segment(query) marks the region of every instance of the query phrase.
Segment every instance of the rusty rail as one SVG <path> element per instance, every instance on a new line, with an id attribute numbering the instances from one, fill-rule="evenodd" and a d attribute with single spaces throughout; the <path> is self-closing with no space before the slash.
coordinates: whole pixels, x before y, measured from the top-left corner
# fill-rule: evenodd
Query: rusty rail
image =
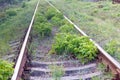
<path id="1" fill-rule="evenodd" d="M 113 80 L 120 80 L 120 66 L 119 62 L 118 62 L 111 56 L 101 47 L 94 41 L 91 39 L 90 39 L 94 44 L 97 48 L 99 52 L 98 57 L 100 61 L 102 61 L 105 66 L 106 64 L 106 71 L 107 71 L 111 70 L 114 75 L 114 76 Z M 83 32 L 85 31 L 83 31 L 76 25 L 67 17 L 64 15 L 64 18 L 70 22 L 70 23 L 74 25 L 75 28 L 79 31 L 81 35 L 85 36 L 89 36 L 85 33 Z M 55 8 L 58 13 L 61 13 L 60 10 L 59 10 L 52 4 L 48 1 L 46 0 L 46 2 L 54 8 Z"/>
<path id="2" fill-rule="evenodd" d="M 40 0 L 38 0 L 34 13 L 30 24 L 24 39 L 24 41 L 22 45 L 22 47 L 19 54 L 16 65 L 15 66 L 14 72 L 12 77 L 11 80 L 20 80 L 22 75 L 22 73 L 24 69 L 25 64 L 27 60 L 27 53 L 28 51 L 27 46 L 29 42 L 29 38 L 32 26 L 32 25 L 34 21 L 35 15 L 37 11 Z"/>

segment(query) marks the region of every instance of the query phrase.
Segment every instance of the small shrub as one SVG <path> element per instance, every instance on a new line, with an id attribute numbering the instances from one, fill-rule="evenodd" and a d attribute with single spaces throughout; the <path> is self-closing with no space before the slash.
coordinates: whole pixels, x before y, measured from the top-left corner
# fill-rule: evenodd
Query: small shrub
<path id="1" fill-rule="evenodd" d="M 55 9 L 49 7 L 46 12 L 46 14 L 45 14 L 47 19 L 49 20 L 57 14 L 58 14 Z"/>
<path id="2" fill-rule="evenodd" d="M 35 21 L 36 23 L 40 23 L 47 22 L 47 20 L 45 16 L 41 14 L 37 14 L 36 17 Z"/>
<path id="3" fill-rule="evenodd" d="M 6 61 L 0 60 L 0 80 L 8 80 L 8 78 L 12 75 L 13 71 L 13 67 L 12 69 L 13 65 Z"/>
<path id="4" fill-rule="evenodd" d="M 68 38 L 66 34 L 64 33 L 60 33 L 62 34 L 57 34 L 57 36 L 55 38 L 55 42 L 52 46 L 52 52 L 57 54 L 60 55 L 64 54 L 64 53 L 68 54 L 70 52 L 66 52 L 66 48 L 68 44 L 67 37 Z M 70 40 L 70 39 L 76 37 L 74 36 L 69 35 L 69 39 L 68 40 Z M 53 52 L 54 51 L 56 52 Z"/>
<path id="5" fill-rule="evenodd" d="M 10 15 L 8 16 L 13 16 L 17 15 L 17 12 L 14 10 L 9 10 L 5 12 L 7 13 L 6 14 Z"/>
<path id="6" fill-rule="evenodd" d="M 55 16 L 54 17 L 53 16 L 51 20 L 52 22 L 55 26 L 61 26 L 63 22 L 62 21 L 61 19 Z"/>
<path id="7" fill-rule="evenodd" d="M 50 36 L 51 34 L 51 24 L 49 23 L 40 23 L 36 24 L 34 28 L 36 32 L 37 32 L 40 37 Z"/>
<path id="8" fill-rule="evenodd" d="M 64 18 L 62 13 L 57 13 L 55 16 L 61 19 L 65 19 Z"/>
<path id="9" fill-rule="evenodd" d="M 76 32 L 74 26 L 71 24 L 66 24 L 62 26 L 61 25 L 60 30 L 61 32 L 70 33 L 75 33 Z"/>
<path id="10" fill-rule="evenodd" d="M 60 13 L 56 13 L 51 19 L 52 23 L 56 26 L 60 26 L 64 24 L 64 21 L 63 23 L 64 19 L 64 18 L 62 14 Z"/>
<path id="11" fill-rule="evenodd" d="M 55 39 L 55 42 L 52 46 L 52 51 L 50 51 L 59 55 L 61 55 L 65 53 L 65 54 L 69 54 L 73 55 L 77 58 L 83 63 L 86 63 L 94 59 L 97 55 L 96 56 L 97 52 L 97 49 L 94 45 L 89 39 L 88 37 L 82 36 L 81 37 L 76 35 L 61 33 L 63 34 L 58 34 Z M 56 52 L 53 52 L 54 51 Z"/>

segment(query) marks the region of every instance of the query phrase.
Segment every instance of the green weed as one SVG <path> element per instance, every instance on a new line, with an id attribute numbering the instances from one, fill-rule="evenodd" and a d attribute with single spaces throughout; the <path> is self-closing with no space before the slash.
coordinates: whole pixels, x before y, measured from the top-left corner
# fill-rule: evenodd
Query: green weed
<path id="1" fill-rule="evenodd" d="M 13 67 L 12 69 L 13 66 L 14 65 L 6 61 L 0 60 L 0 80 L 8 80 L 12 74 L 13 72 Z"/>

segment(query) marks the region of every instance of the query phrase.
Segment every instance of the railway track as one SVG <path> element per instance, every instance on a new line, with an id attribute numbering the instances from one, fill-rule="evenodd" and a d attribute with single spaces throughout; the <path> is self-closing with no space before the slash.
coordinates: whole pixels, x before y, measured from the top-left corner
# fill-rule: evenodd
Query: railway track
<path id="1" fill-rule="evenodd" d="M 65 73 L 61 79 L 62 80 L 79 80 L 77 79 L 90 80 L 91 78 L 91 77 L 100 75 L 103 73 L 100 71 L 98 71 L 96 67 L 98 65 L 94 62 L 90 63 L 91 64 L 82 65 L 78 60 L 70 59 L 59 61 L 59 59 L 52 59 L 51 62 L 48 58 L 48 56 L 41 54 L 46 52 L 42 51 L 43 48 L 47 50 L 50 48 L 43 44 L 45 43 L 52 44 L 52 40 L 51 42 L 49 38 L 46 40 L 42 40 L 45 41 L 41 43 L 41 45 L 45 46 L 39 49 L 41 50 L 38 49 L 39 56 L 37 55 L 33 56 L 36 58 L 31 61 L 29 58 L 29 51 L 28 51 L 30 44 L 32 40 L 31 35 L 32 26 L 34 21 L 35 15 L 39 5 L 40 1 L 41 0 L 39 0 L 36 6 L 33 17 L 32 18 L 31 22 L 25 36 L 24 35 L 23 43 L 19 52 L 19 54 L 15 67 L 13 75 L 11 79 L 12 80 L 20 80 L 23 76 L 25 80 L 52 80 L 51 73 L 51 71 L 49 67 L 52 65 L 64 66 L 64 68 L 63 70 Z M 114 75 L 114 76 L 113 80 L 120 80 L 120 64 L 112 57 L 105 51 L 96 43 L 91 39 L 90 39 L 98 49 L 99 53 L 98 55 L 99 61 L 104 63 L 106 66 L 106 71 L 110 71 L 111 70 Z M 77 30 L 79 31 L 81 35 L 87 36 L 87 34 L 86 34 L 80 29 L 70 20 L 64 15 L 64 18 L 70 22 L 72 24 L 73 24 L 76 29 Z M 55 6 L 50 3 L 51 2 L 46 1 L 47 3 L 57 10 L 57 12 L 61 13 Z M 18 43 L 14 44 L 15 45 Z M 43 60 L 44 58 L 44 62 Z"/>

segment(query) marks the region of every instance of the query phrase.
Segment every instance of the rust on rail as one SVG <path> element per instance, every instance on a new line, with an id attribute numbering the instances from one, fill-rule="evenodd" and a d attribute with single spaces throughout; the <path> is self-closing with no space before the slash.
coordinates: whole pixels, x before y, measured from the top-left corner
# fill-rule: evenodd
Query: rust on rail
<path id="1" fill-rule="evenodd" d="M 102 61 L 103 64 L 106 65 L 106 71 L 110 71 L 111 70 L 114 75 L 114 76 L 113 80 L 120 80 L 120 64 L 111 56 L 101 47 L 95 42 L 91 39 L 90 39 L 94 44 L 97 48 L 99 52 L 98 57 L 99 60 Z M 64 18 L 70 22 L 70 23 L 74 25 L 75 28 L 79 31 L 81 35 L 85 36 L 89 36 L 85 33 L 83 32 L 85 31 L 83 31 L 76 25 L 67 17 L 64 15 Z M 61 13 L 60 10 L 59 10 L 52 4 L 48 1 L 46 0 L 47 3 L 57 10 L 57 12 Z M 120 0 L 113 0 L 119 2 L 120 2 Z"/>

